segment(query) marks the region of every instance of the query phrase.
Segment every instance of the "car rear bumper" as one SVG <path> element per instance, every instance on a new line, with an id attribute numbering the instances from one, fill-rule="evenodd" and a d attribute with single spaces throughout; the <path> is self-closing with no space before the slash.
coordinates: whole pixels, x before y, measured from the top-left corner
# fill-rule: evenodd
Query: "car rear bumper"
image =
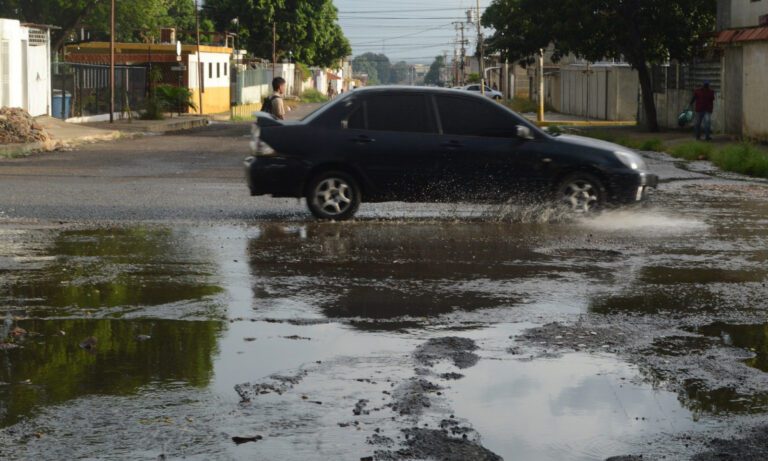
<path id="1" fill-rule="evenodd" d="M 249 156 L 244 162 L 246 180 L 252 196 L 265 195 L 271 195 L 275 197 L 303 197 L 303 185 L 307 170 L 306 166 L 299 160 L 276 156 L 264 157 L 257 157 Z"/>

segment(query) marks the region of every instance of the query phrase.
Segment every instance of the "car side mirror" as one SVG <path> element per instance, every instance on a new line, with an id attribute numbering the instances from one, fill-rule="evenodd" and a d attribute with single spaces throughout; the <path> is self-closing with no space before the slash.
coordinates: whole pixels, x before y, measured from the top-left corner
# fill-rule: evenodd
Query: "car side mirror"
<path id="1" fill-rule="evenodd" d="M 516 126 L 516 130 L 515 132 L 517 137 L 525 139 L 534 139 L 533 133 L 529 127 L 522 125 L 518 125 Z"/>

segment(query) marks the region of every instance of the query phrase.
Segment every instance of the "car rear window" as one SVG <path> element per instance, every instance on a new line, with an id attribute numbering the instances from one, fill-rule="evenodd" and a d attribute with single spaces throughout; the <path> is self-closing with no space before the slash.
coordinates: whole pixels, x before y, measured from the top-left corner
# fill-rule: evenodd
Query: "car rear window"
<path id="1" fill-rule="evenodd" d="M 497 103 L 488 100 L 447 96 L 435 96 L 443 133 L 450 135 L 496 137 L 509 137 L 514 136 L 516 121 L 510 114 L 498 107 Z"/>
<path id="2" fill-rule="evenodd" d="M 418 94 L 381 94 L 369 96 L 366 100 L 368 130 L 380 131 L 418 132 L 422 133 L 435 132 L 432 125 L 425 96 Z"/>

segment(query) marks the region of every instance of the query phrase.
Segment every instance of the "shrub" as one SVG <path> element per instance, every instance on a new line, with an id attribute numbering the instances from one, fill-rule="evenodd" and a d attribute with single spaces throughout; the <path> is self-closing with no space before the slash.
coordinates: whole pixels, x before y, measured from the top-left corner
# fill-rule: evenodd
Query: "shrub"
<path id="1" fill-rule="evenodd" d="M 329 99 L 317 90 L 313 89 L 309 89 L 304 91 L 301 97 L 302 101 L 312 103 L 316 103 L 325 102 Z"/>
<path id="2" fill-rule="evenodd" d="M 165 84 L 156 86 L 157 97 L 163 109 L 169 112 L 184 112 L 190 109 L 195 110 L 196 106 L 193 100 L 193 94 L 191 90 L 185 87 L 176 86 Z"/>

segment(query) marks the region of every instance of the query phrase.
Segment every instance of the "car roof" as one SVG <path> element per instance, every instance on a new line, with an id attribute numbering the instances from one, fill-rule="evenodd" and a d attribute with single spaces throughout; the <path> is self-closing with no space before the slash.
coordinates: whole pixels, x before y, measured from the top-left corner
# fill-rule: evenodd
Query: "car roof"
<path id="1" fill-rule="evenodd" d="M 372 94 L 393 92 L 404 93 L 440 94 L 455 95 L 459 95 L 472 98 L 472 97 L 481 98 L 483 97 L 467 92 L 461 88 L 447 88 L 420 86 L 394 85 L 382 85 L 380 86 L 376 86 L 357 88 L 350 92 L 352 94 Z"/>

